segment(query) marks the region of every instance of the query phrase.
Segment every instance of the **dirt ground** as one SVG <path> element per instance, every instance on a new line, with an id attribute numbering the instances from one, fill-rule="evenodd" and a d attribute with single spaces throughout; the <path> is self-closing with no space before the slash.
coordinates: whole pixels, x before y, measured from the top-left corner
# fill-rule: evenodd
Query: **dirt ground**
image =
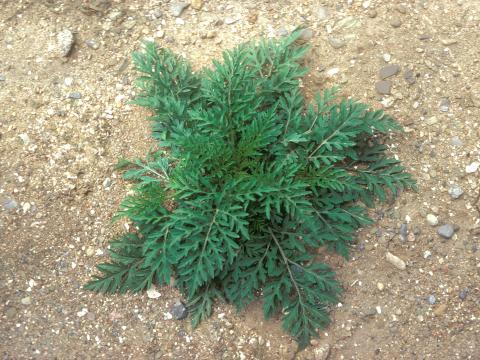
<path id="1" fill-rule="evenodd" d="M 478 37 L 480 30 L 480 0 L 424 0 L 399 2 L 391 0 L 195 1 L 177 17 L 173 15 L 175 5 L 167 0 L 70 0 L 0 0 L 0 353 L 3 359 L 294 359 L 480 359 L 480 168 L 480 57 Z M 308 94 L 339 83 L 343 93 L 384 109 L 405 126 L 406 133 L 391 137 L 389 146 L 418 181 L 419 193 L 405 192 L 396 203 L 380 206 L 371 214 L 378 223 L 360 232 L 349 262 L 335 256 L 328 257 L 345 289 L 341 302 L 332 312 L 332 324 L 302 353 L 295 355 L 295 344 L 282 330 L 278 320 L 263 321 L 260 302 L 238 315 L 230 305 L 218 304 L 211 319 L 192 332 L 187 320 L 173 320 L 169 308 L 180 295 L 172 288 L 159 288 L 160 297 L 153 299 L 146 294 L 102 296 L 81 290 L 106 255 L 109 238 L 125 229 L 127 224 L 110 222 L 129 186 L 113 168 L 119 158 L 141 157 L 151 146 L 146 112 L 127 103 L 135 94 L 130 56 L 147 37 L 187 57 L 198 69 L 221 55 L 221 51 L 253 38 L 283 36 L 301 24 L 313 30 L 307 62 L 312 71 L 303 82 Z M 379 71 L 389 65 L 399 65 L 399 72 L 387 78 L 389 89 L 378 89 Z M 388 251 L 407 263 L 404 271 L 395 267 L 385 258 Z M 449 240 L 437 233 L 445 223 L 456 231 Z M 65 57 L 69 44 L 67 28 L 74 36 L 74 45 Z M 67 49 L 59 48 L 59 34 L 63 34 Z"/>

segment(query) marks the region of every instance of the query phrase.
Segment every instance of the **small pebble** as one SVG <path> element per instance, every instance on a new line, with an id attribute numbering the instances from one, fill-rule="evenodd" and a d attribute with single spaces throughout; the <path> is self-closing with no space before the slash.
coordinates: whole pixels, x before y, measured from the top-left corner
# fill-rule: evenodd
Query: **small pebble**
<path id="1" fill-rule="evenodd" d="M 161 293 L 157 291 L 157 289 L 153 286 L 147 290 L 147 297 L 151 299 L 156 299 L 160 297 L 161 295 Z"/>
<path id="2" fill-rule="evenodd" d="M 88 39 L 90 40 L 86 40 L 85 43 L 89 48 L 96 50 L 99 48 L 99 45 L 97 41 L 93 39 Z"/>
<path id="3" fill-rule="evenodd" d="M 231 25 L 237 22 L 238 21 L 240 20 L 229 17 L 226 17 L 224 23 L 227 25 Z"/>
<path id="4" fill-rule="evenodd" d="M 21 304 L 26 305 L 30 305 L 32 301 L 30 296 L 28 296 L 21 299 Z"/>
<path id="5" fill-rule="evenodd" d="M 72 49 L 74 42 L 74 38 L 73 34 L 70 30 L 66 29 L 64 29 L 64 30 L 58 33 L 57 36 L 57 40 L 59 47 L 60 55 L 63 57 L 67 57 L 70 53 Z"/>
<path id="6" fill-rule="evenodd" d="M 383 291 L 384 289 L 384 284 L 380 282 L 377 283 L 377 288 L 379 291 Z"/>
<path id="7" fill-rule="evenodd" d="M 428 214 L 426 218 L 427 219 L 427 223 L 431 226 L 435 226 L 438 225 L 439 222 L 437 216 L 436 216 L 433 214 Z"/>
<path id="8" fill-rule="evenodd" d="M 453 137 L 451 140 L 451 144 L 452 146 L 456 146 L 460 147 L 464 145 L 463 144 L 462 140 L 457 137 Z"/>
<path id="9" fill-rule="evenodd" d="M 378 14 L 376 10 L 374 9 L 372 9 L 368 11 L 367 15 L 371 18 L 376 18 Z"/>
<path id="10" fill-rule="evenodd" d="M 406 223 L 402 223 L 399 230 L 400 239 L 403 241 L 405 241 L 407 240 L 408 232 L 408 228 Z"/>
<path id="11" fill-rule="evenodd" d="M 317 11 L 317 17 L 318 21 L 322 21 L 327 19 L 329 13 L 327 8 L 323 6 L 320 6 Z"/>
<path id="12" fill-rule="evenodd" d="M 446 239 L 450 239 L 453 235 L 455 231 L 453 225 L 450 224 L 446 224 L 441 226 L 437 229 L 437 234 Z"/>
<path id="13" fill-rule="evenodd" d="M 314 34 L 312 29 L 308 28 L 304 29 L 303 29 L 298 39 L 298 42 L 305 43 L 309 41 L 313 38 Z"/>
<path id="14" fill-rule="evenodd" d="M 391 93 L 392 84 L 391 81 L 385 80 L 380 81 L 376 82 L 375 87 L 376 92 L 381 95 L 390 95 Z"/>
<path id="15" fill-rule="evenodd" d="M 5 210 L 13 210 L 17 208 L 18 207 L 18 203 L 13 199 L 9 198 L 2 200 L 1 204 Z"/>
<path id="16" fill-rule="evenodd" d="M 171 12 L 174 17 L 178 17 L 181 16 L 182 12 L 191 4 L 184 2 L 174 2 L 176 3 L 172 3 L 170 7 Z"/>
<path id="17" fill-rule="evenodd" d="M 395 10 L 402 14 L 406 14 L 407 12 L 407 8 L 406 6 L 402 4 L 398 4 L 395 8 Z"/>
<path id="18" fill-rule="evenodd" d="M 398 269 L 400 270 L 404 270 L 406 269 L 406 265 L 404 261 L 398 257 L 394 255 L 389 252 L 387 252 L 386 255 L 386 260 Z"/>
<path id="19" fill-rule="evenodd" d="M 199 10 L 201 9 L 203 4 L 202 0 L 192 0 L 191 3 L 192 8 L 196 9 L 194 10 Z"/>
<path id="20" fill-rule="evenodd" d="M 427 298 L 427 300 L 430 305 L 434 305 L 436 303 L 436 299 L 434 295 L 429 295 Z"/>
<path id="21" fill-rule="evenodd" d="M 330 36 L 328 39 L 329 44 L 335 49 L 338 49 L 344 47 L 346 44 L 345 40 L 343 38 Z"/>
<path id="22" fill-rule="evenodd" d="M 466 173 L 475 173 L 478 169 L 480 165 L 480 162 L 474 162 L 468 165 L 467 165 L 465 169 Z"/>
<path id="23" fill-rule="evenodd" d="M 74 79 L 70 77 L 66 77 L 64 80 L 65 87 L 66 86 L 68 87 L 72 85 L 74 80 L 72 80 Z"/>
<path id="24" fill-rule="evenodd" d="M 402 23 L 399 17 L 395 16 L 391 19 L 390 24 L 393 28 L 399 28 L 402 24 Z"/>
<path id="25" fill-rule="evenodd" d="M 466 299 L 467 295 L 468 295 L 469 289 L 465 288 L 467 289 L 462 289 L 459 293 L 459 297 L 462 301 Z"/>
<path id="26" fill-rule="evenodd" d="M 77 100 L 81 99 L 82 96 L 80 92 L 71 92 L 68 96 L 68 98 L 72 99 Z"/>
<path id="27" fill-rule="evenodd" d="M 382 80 L 384 80 L 389 77 L 393 76 L 399 73 L 400 69 L 400 66 L 396 64 L 392 64 L 384 67 L 379 71 L 379 75 Z"/>
<path id="28" fill-rule="evenodd" d="M 112 182 L 110 178 L 105 178 L 105 179 L 102 184 L 105 189 L 107 189 L 111 186 Z"/>
<path id="29" fill-rule="evenodd" d="M 444 98 L 440 101 L 439 110 L 442 112 L 447 112 L 449 111 L 450 101 L 448 98 Z"/>
<path id="30" fill-rule="evenodd" d="M 383 56 L 382 55 L 384 61 L 387 62 L 387 63 L 391 61 L 391 55 L 388 53 L 384 53 Z"/>
<path id="31" fill-rule="evenodd" d="M 404 74 L 404 78 L 408 85 L 412 85 L 416 83 L 416 78 L 414 73 L 413 70 L 407 70 Z"/>
<path id="32" fill-rule="evenodd" d="M 6 81 L 6 76 L 5 75 L 1 75 L 0 73 L 0 81 Z"/>
<path id="33" fill-rule="evenodd" d="M 182 301 L 177 300 L 173 305 L 171 309 L 171 313 L 176 320 L 181 320 L 185 319 L 188 315 L 188 311 L 186 307 Z"/>
<path id="34" fill-rule="evenodd" d="M 462 188 L 461 187 L 457 185 L 454 185 L 449 188 L 448 192 L 450 195 L 452 199 L 457 199 L 462 196 L 464 192 Z"/>

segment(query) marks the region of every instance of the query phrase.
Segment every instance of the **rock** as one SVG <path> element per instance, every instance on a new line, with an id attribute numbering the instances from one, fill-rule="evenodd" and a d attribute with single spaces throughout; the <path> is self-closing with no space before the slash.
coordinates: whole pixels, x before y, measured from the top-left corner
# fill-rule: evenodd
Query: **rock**
<path id="1" fill-rule="evenodd" d="M 2 200 L 1 204 L 5 210 L 13 210 L 17 208 L 18 207 L 18 203 L 13 199 L 12 198 L 9 198 Z"/>
<path id="2" fill-rule="evenodd" d="M 136 20 L 134 19 L 129 19 L 127 20 L 123 23 L 123 27 L 128 30 L 129 30 L 133 29 L 136 25 Z"/>
<path id="3" fill-rule="evenodd" d="M 433 312 L 435 316 L 441 316 L 445 313 L 447 309 L 447 305 L 445 304 L 440 304 Z"/>
<path id="4" fill-rule="evenodd" d="M 468 288 L 464 288 L 466 289 L 462 289 L 459 293 L 459 297 L 462 301 L 465 300 L 468 294 L 469 290 Z"/>
<path id="5" fill-rule="evenodd" d="M 377 288 L 379 291 L 383 291 L 384 289 L 384 284 L 380 282 L 377 283 Z"/>
<path id="6" fill-rule="evenodd" d="M 90 40 L 86 40 L 85 43 L 89 48 L 96 50 L 99 48 L 99 45 L 97 41 L 93 39 L 88 39 Z"/>
<path id="7" fill-rule="evenodd" d="M 0 73 L 0 81 L 6 81 L 6 76 L 5 75 L 1 75 Z"/>
<path id="8" fill-rule="evenodd" d="M 393 28 L 399 28 L 402 24 L 402 23 L 399 17 L 397 16 L 395 16 L 391 19 L 390 24 Z"/>
<path id="9" fill-rule="evenodd" d="M 108 19 L 112 21 L 116 21 L 120 19 L 124 14 L 122 10 L 118 9 L 113 9 L 112 12 L 111 10 L 107 16 Z"/>
<path id="10" fill-rule="evenodd" d="M 375 89 L 378 94 L 383 95 L 387 95 L 391 94 L 391 91 L 392 85 L 391 81 L 385 80 L 381 80 L 383 81 L 378 81 L 375 85 Z"/>
<path id="11" fill-rule="evenodd" d="M 313 350 L 314 356 L 314 360 L 327 360 L 330 354 L 330 346 L 329 344 L 325 344 L 325 345 L 318 347 Z"/>
<path id="12" fill-rule="evenodd" d="M 74 81 L 72 77 L 66 77 L 64 80 L 64 85 L 68 87 L 72 86 Z"/>
<path id="13" fill-rule="evenodd" d="M 86 255 L 89 257 L 93 256 L 95 253 L 95 249 L 93 247 L 89 246 L 86 251 Z"/>
<path id="14" fill-rule="evenodd" d="M 434 295 L 429 295 L 427 298 L 427 300 L 430 305 L 434 305 L 436 303 L 436 299 Z"/>
<path id="15" fill-rule="evenodd" d="M 20 304 L 26 305 L 30 305 L 32 301 L 30 296 L 28 296 L 23 298 L 22 298 L 20 302 L 22 303 Z"/>
<path id="16" fill-rule="evenodd" d="M 235 19 L 231 17 L 226 17 L 224 23 L 227 25 L 231 25 L 239 21 L 239 19 Z"/>
<path id="17" fill-rule="evenodd" d="M 322 6 L 320 6 L 317 10 L 317 17 L 318 21 L 323 21 L 327 19 L 329 15 L 328 9 L 326 7 Z"/>
<path id="18" fill-rule="evenodd" d="M 413 70 L 409 70 L 404 73 L 404 78 L 408 85 L 412 85 L 416 83 L 416 78 L 414 73 Z"/>
<path id="19" fill-rule="evenodd" d="M 462 140 L 457 137 L 453 137 L 451 140 L 451 145 L 454 146 L 460 147 L 464 145 L 463 144 Z"/>
<path id="20" fill-rule="evenodd" d="M 452 38 L 442 38 L 444 39 L 440 39 L 441 43 L 446 46 L 449 46 L 457 43 L 458 41 Z"/>
<path id="21" fill-rule="evenodd" d="M 475 173 L 478 169 L 480 165 L 480 162 L 474 162 L 468 165 L 467 165 L 465 169 L 466 173 Z"/>
<path id="22" fill-rule="evenodd" d="M 399 73 L 400 69 L 400 66 L 396 64 L 391 64 L 393 65 L 388 65 L 379 70 L 379 75 L 382 80 L 395 75 Z"/>
<path id="23" fill-rule="evenodd" d="M 332 77 L 336 75 L 340 72 L 340 69 L 336 67 L 334 68 L 332 68 L 326 71 L 327 76 Z"/>
<path id="24" fill-rule="evenodd" d="M 433 125 L 437 123 L 438 121 L 438 119 L 434 116 L 427 118 L 425 121 L 427 125 Z"/>
<path id="25" fill-rule="evenodd" d="M 161 295 L 161 293 L 157 291 L 157 289 L 153 286 L 147 290 L 147 297 L 151 299 L 156 299 L 160 297 Z"/>
<path id="26" fill-rule="evenodd" d="M 455 231 L 454 226 L 450 224 L 446 224 L 441 226 L 437 229 L 437 234 L 446 239 L 450 239 L 453 235 Z"/>
<path id="27" fill-rule="evenodd" d="M 391 61 L 391 54 L 387 53 L 384 53 L 383 56 L 382 55 L 384 61 L 388 63 L 389 62 Z"/>
<path id="28" fill-rule="evenodd" d="M 464 192 L 462 188 L 457 185 L 454 185 L 449 188 L 448 192 L 453 199 L 457 199 L 462 196 Z"/>
<path id="29" fill-rule="evenodd" d="M 344 47 L 346 44 L 345 40 L 343 38 L 330 36 L 328 39 L 329 44 L 334 48 L 337 49 Z"/>
<path id="30" fill-rule="evenodd" d="M 433 214 L 428 214 L 426 218 L 427 219 L 427 223 L 431 226 L 435 226 L 438 225 L 439 222 L 437 217 Z"/>
<path id="31" fill-rule="evenodd" d="M 403 241 L 405 241 L 407 240 L 408 232 L 408 227 L 406 223 L 402 223 L 399 230 L 400 239 Z"/>
<path id="32" fill-rule="evenodd" d="M 182 320 L 186 318 L 188 315 L 188 310 L 184 304 L 184 303 L 179 300 L 177 300 L 173 305 L 171 309 L 171 313 L 174 318 L 178 320 Z"/>
<path id="33" fill-rule="evenodd" d="M 72 32 L 68 29 L 64 29 L 64 30 L 58 33 L 57 36 L 57 41 L 59 49 L 60 55 L 60 56 L 65 57 L 67 57 L 70 53 L 72 49 L 74 42 L 74 36 Z"/>
<path id="34" fill-rule="evenodd" d="M 75 100 L 77 100 L 81 99 L 82 96 L 80 92 L 78 92 L 74 91 L 76 92 L 71 92 L 68 96 L 68 98 Z"/>
<path id="35" fill-rule="evenodd" d="M 192 0 L 191 3 L 192 8 L 194 8 L 196 10 L 200 10 L 202 8 L 203 4 L 202 0 Z"/>
<path id="36" fill-rule="evenodd" d="M 314 34 L 313 30 L 310 28 L 306 28 L 304 29 L 303 29 L 297 41 L 297 42 L 301 43 L 305 43 L 309 41 L 313 38 Z"/>
<path id="37" fill-rule="evenodd" d="M 378 14 L 376 10 L 374 9 L 372 9 L 368 11 L 367 15 L 371 18 L 376 18 Z"/>
<path id="38" fill-rule="evenodd" d="M 105 179 L 102 184 L 105 189 L 109 188 L 111 186 L 112 182 L 110 178 L 105 178 Z"/>
<path id="39" fill-rule="evenodd" d="M 181 16 L 182 12 L 191 4 L 184 2 L 175 2 L 171 4 L 170 8 L 171 12 L 174 17 L 178 17 Z"/>
<path id="40" fill-rule="evenodd" d="M 447 112 L 449 111 L 450 101 L 448 98 L 444 98 L 440 101 L 439 110 L 442 112 Z"/>
<path id="41" fill-rule="evenodd" d="M 394 255 L 389 252 L 387 252 L 386 255 L 386 260 L 398 269 L 400 270 L 404 270 L 406 269 L 406 265 L 404 261 L 398 257 Z"/>

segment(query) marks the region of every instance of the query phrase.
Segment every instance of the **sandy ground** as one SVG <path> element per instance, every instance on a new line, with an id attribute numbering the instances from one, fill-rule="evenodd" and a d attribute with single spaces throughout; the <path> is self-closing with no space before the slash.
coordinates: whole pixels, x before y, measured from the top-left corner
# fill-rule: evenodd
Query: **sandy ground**
<path id="1" fill-rule="evenodd" d="M 480 256 L 477 250 L 480 239 L 480 139 L 480 69 L 478 41 L 480 30 L 480 4 L 479 0 L 395 1 L 312 1 L 195 1 L 176 18 L 169 1 L 74 0 L 70 1 L 0 0 L 0 260 L 0 353 L 3 359 L 293 359 L 296 344 L 282 332 L 279 321 L 261 321 L 261 304 L 256 303 L 238 315 L 230 305 L 218 304 L 211 319 L 192 332 L 188 322 L 171 319 L 170 307 L 180 295 L 172 288 L 159 288 L 160 298 L 150 300 L 146 294 L 103 296 L 83 291 L 81 286 L 93 275 L 95 264 L 105 259 L 109 238 L 124 230 L 125 224 L 111 224 L 111 218 L 130 186 L 113 167 L 118 159 L 142 156 L 152 144 L 145 111 L 126 104 L 136 93 L 130 55 L 148 37 L 188 58 L 198 69 L 221 55 L 221 51 L 253 38 L 282 36 L 301 24 L 314 30 L 307 62 L 312 71 L 303 81 L 307 95 L 338 83 L 343 93 L 384 109 L 406 127 L 406 132 L 389 140 L 390 148 L 418 180 L 419 193 L 404 193 L 396 203 L 378 207 L 373 213 L 377 224 L 360 232 L 350 262 L 331 255 L 326 260 L 335 267 L 346 292 L 332 314 L 332 324 L 320 332 L 320 339 L 295 358 L 317 360 L 338 359 L 480 359 Z M 399 65 L 399 72 L 387 79 L 389 89 L 378 89 L 379 71 L 388 65 Z M 406 261 L 406 270 L 399 270 L 385 259 L 388 251 Z M 60 33 L 67 42 L 70 31 L 75 43 L 66 57 L 58 43 Z M 451 225 L 456 232 L 449 240 L 438 235 L 440 225 Z"/>

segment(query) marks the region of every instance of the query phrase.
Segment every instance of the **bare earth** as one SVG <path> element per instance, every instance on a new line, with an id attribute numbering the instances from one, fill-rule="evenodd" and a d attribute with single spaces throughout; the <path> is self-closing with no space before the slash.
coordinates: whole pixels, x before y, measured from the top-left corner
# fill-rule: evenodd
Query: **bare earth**
<path id="1" fill-rule="evenodd" d="M 480 0 L 424 0 L 399 2 L 391 0 L 195 1 L 176 18 L 168 0 L 68 0 L 0 0 L 0 267 L 0 354 L 3 359 L 294 359 L 480 359 L 480 349 L 480 169 L 476 169 L 480 161 Z M 360 232 L 350 262 L 329 254 L 324 257 L 337 271 L 345 290 L 340 303 L 332 311 L 332 323 L 308 349 L 295 356 L 295 343 L 282 332 L 279 320 L 263 321 L 260 301 L 238 315 L 230 305 L 218 304 L 211 319 L 192 332 L 188 320 L 180 321 L 171 318 L 170 307 L 181 295 L 172 288 L 159 288 L 160 297 L 153 299 L 146 294 L 103 296 L 83 291 L 81 287 L 95 272 L 94 265 L 106 259 L 108 240 L 129 225 L 110 221 L 130 186 L 113 168 L 118 159 L 140 157 L 152 146 L 146 112 L 127 104 L 136 92 L 132 82 L 136 75 L 129 56 L 148 37 L 188 58 L 197 70 L 226 49 L 253 38 L 283 36 L 301 24 L 314 30 L 307 64 L 312 70 L 303 83 L 307 95 L 337 83 L 345 94 L 385 109 L 406 127 L 406 132 L 389 139 L 390 148 L 418 180 L 419 193 L 404 193 L 396 203 L 380 206 L 371 213 L 378 223 Z M 379 95 L 375 88 L 381 68 L 398 63 L 401 71 L 387 79 L 392 84 L 391 95 Z M 66 28 L 73 32 L 75 43 L 66 57 L 58 47 L 58 34 Z M 448 240 L 436 234 L 440 225 L 451 224 L 457 232 Z M 387 251 L 404 260 L 407 268 L 401 271 L 386 260 Z"/>

